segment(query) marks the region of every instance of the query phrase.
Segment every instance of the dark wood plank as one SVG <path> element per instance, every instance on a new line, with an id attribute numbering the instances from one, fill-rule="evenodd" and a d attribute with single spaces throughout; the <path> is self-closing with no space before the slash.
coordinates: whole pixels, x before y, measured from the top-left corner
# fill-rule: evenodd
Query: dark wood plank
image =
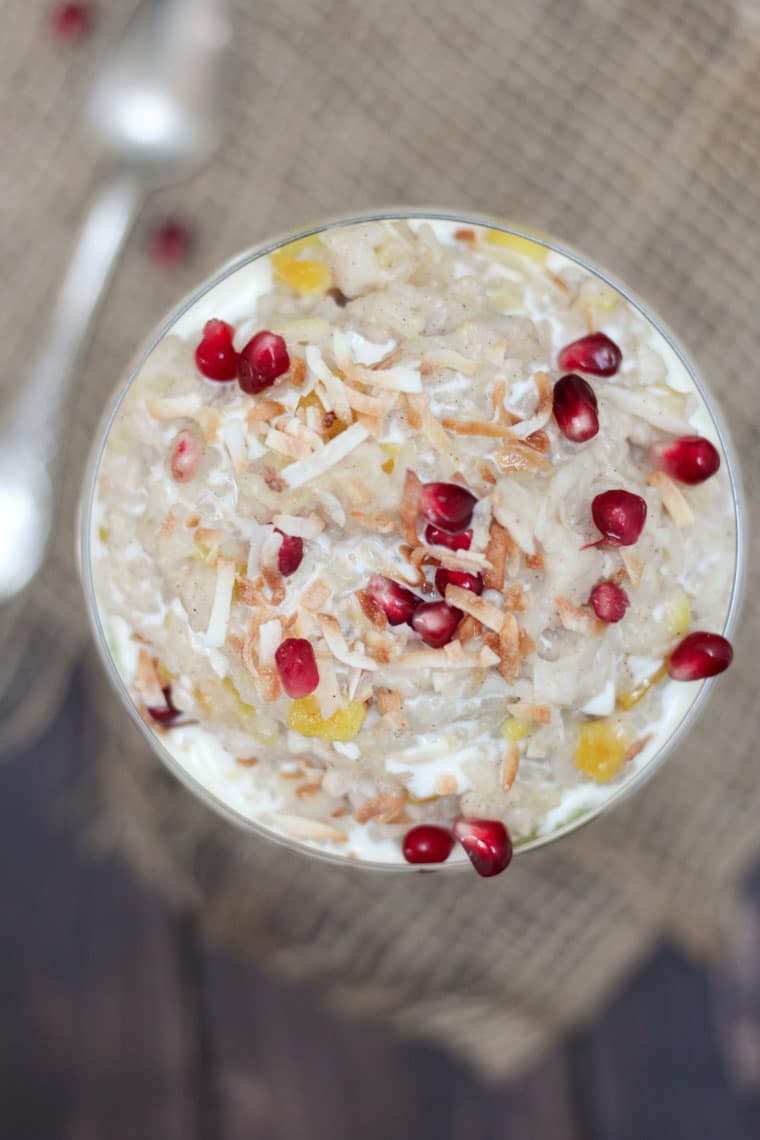
<path id="1" fill-rule="evenodd" d="M 159 902 L 114 859 L 97 861 L 82 856 L 62 816 L 62 803 L 86 771 L 87 744 L 82 737 L 81 688 L 76 682 L 58 722 L 29 753 L 0 768 L 0 826 L 4 854 L 0 864 L 0 920 L 2 967 L 0 971 L 0 1101 L 4 1134 L 19 1140 L 96 1140 L 140 1137 L 186 1140 L 202 1135 L 198 1109 L 199 1063 L 193 1001 L 188 999 L 189 978 L 180 953 L 184 935 Z"/>
<path id="2" fill-rule="evenodd" d="M 671 948 L 662 947 L 589 1029 L 573 1038 L 570 1054 L 575 1069 L 578 1100 L 587 1140 L 640 1140 L 644 1137 L 687 1137 L 691 1140 L 750 1140 L 760 1135 L 760 1113 L 756 1105 L 741 1096 L 723 1062 L 711 1014 L 708 974 Z"/>

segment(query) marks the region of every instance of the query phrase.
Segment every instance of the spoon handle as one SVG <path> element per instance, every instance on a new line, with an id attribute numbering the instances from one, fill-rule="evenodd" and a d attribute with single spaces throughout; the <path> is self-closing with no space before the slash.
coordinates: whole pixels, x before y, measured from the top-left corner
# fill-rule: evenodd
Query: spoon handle
<path id="1" fill-rule="evenodd" d="M 124 242 L 134 223 L 143 200 L 143 192 L 135 177 L 116 175 L 101 187 L 91 204 L 80 233 L 37 355 L 17 389 L 15 396 L 5 407 L 0 435 L 0 446 L 23 454 L 26 460 L 39 459 L 49 471 L 60 448 L 63 415 L 77 378 L 77 364 L 88 335 L 96 309 L 108 283 Z"/>

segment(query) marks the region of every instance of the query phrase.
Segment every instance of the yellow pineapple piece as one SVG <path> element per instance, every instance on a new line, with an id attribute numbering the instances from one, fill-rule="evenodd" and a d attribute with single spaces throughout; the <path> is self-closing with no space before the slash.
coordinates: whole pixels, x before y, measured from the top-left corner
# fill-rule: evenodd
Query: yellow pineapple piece
<path id="1" fill-rule="evenodd" d="M 627 734 L 619 721 L 611 718 L 601 718 L 584 723 L 580 726 L 574 760 L 576 767 L 586 775 L 599 782 L 608 782 L 616 776 L 622 766 L 628 745 Z"/>
<path id="2" fill-rule="evenodd" d="M 256 709 L 242 699 L 231 678 L 227 677 L 220 681 L 208 681 L 194 690 L 194 697 L 199 708 L 208 715 L 217 719 L 236 718 L 244 729 L 252 728 L 256 719 Z"/>
<path id="3" fill-rule="evenodd" d="M 302 295 L 310 295 L 324 292 L 331 286 L 331 276 L 329 268 L 324 261 L 313 258 L 297 256 L 305 247 L 305 243 L 315 244 L 312 239 L 301 239 L 271 254 L 271 260 L 274 270 L 275 280 L 289 286 Z"/>
<path id="4" fill-rule="evenodd" d="M 407 791 L 407 798 L 408 802 L 416 806 L 418 806 L 433 802 L 441 798 L 440 796 L 436 794 L 425 797 L 419 797 Z"/>
<path id="5" fill-rule="evenodd" d="M 679 589 L 674 594 L 665 604 L 664 611 L 664 620 L 669 633 L 675 638 L 682 638 L 688 631 L 691 619 L 691 612 L 688 598 L 684 591 Z"/>
<path id="6" fill-rule="evenodd" d="M 325 409 L 318 395 L 313 390 L 299 399 L 297 408 L 317 407 L 323 416 L 325 413 Z M 323 429 L 322 435 L 327 440 L 331 440 L 344 431 L 349 425 L 336 417 L 329 428 Z"/>
<path id="7" fill-rule="evenodd" d="M 506 740 L 512 743 L 517 743 L 529 735 L 533 730 L 535 726 L 531 721 L 525 718 L 511 715 L 502 727 L 502 734 Z"/>
<path id="8" fill-rule="evenodd" d="M 635 688 L 626 693 L 620 694 L 617 699 L 617 706 L 625 710 L 629 710 L 642 700 L 652 687 L 664 678 L 667 672 L 667 666 L 664 662 L 661 667 L 654 673 L 640 682 Z"/>
<path id="9" fill-rule="evenodd" d="M 101 542 L 107 542 L 110 533 L 108 528 L 104 526 L 100 526 L 98 529 L 98 536 Z"/>
<path id="10" fill-rule="evenodd" d="M 316 737 L 328 741 L 349 742 L 358 735 L 367 713 L 366 705 L 351 700 L 326 719 L 322 719 L 319 703 L 315 696 L 311 695 L 293 700 L 290 707 L 288 721 L 290 728 L 306 737 Z"/>
<path id="11" fill-rule="evenodd" d="M 493 245 L 510 250 L 527 257 L 540 264 L 544 262 L 549 252 L 547 248 L 530 239 L 498 230 L 489 229 L 486 234 L 486 241 Z"/>
<path id="12" fill-rule="evenodd" d="M 401 449 L 400 445 L 392 443 L 382 443 L 380 446 L 384 452 L 388 455 L 388 459 L 380 466 L 385 473 L 390 474 L 394 471 L 395 462 L 400 453 Z"/>

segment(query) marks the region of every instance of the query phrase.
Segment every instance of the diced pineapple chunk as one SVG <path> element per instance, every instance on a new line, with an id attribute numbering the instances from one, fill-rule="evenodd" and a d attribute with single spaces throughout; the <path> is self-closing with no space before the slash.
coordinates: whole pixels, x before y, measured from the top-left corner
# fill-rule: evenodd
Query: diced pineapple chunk
<path id="1" fill-rule="evenodd" d="M 271 260 L 276 281 L 286 284 L 301 294 L 308 295 L 325 292 L 331 285 L 331 277 L 329 267 L 322 261 L 311 258 L 302 258 L 297 256 L 298 248 L 305 239 L 301 240 L 271 254 Z"/>
<path id="2" fill-rule="evenodd" d="M 486 239 L 490 244 L 505 248 L 529 258 L 540 264 L 545 261 L 549 251 L 545 247 L 530 239 L 498 230 L 488 229 Z"/>
<path id="3" fill-rule="evenodd" d="M 635 706 L 649 691 L 652 687 L 664 678 L 667 672 L 667 667 L 665 662 L 661 667 L 649 677 L 646 678 L 628 692 L 620 694 L 617 699 L 617 707 L 628 710 Z"/>
<path id="4" fill-rule="evenodd" d="M 256 720 L 256 709 L 242 699 L 232 679 L 227 677 L 220 681 L 207 681 L 194 690 L 195 701 L 202 711 L 219 719 L 236 718 L 243 729 L 252 729 Z"/>
<path id="5" fill-rule="evenodd" d="M 293 700 L 290 707 L 288 722 L 290 728 L 306 737 L 317 737 L 326 741 L 349 742 L 358 735 L 367 713 L 366 705 L 349 700 L 344 707 L 339 709 L 327 719 L 322 719 L 319 703 L 316 697 L 313 695 Z"/>
<path id="6" fill-rule="evenodd" d="M 400 453 L 401 449 L 400 445 L 392 443 L 382 443 L 380 446 L 389 458 L 380 467 L 385 473 L 390 474 L 394 471 L 395 462 Z"/>
<path id="7" fill-rule="evenodd" d="M 529 735 L 534 729 L 534 723 L 525 718 L 511 715 L 502 727 L 502 734 L 506 740 L 512 743 L 517 743 Z"/>
<path id="8" fill-rule="evenodd" d="M 100 526 L 98 529 L 98 536 L 101 542 L 107 542 L 110 533 L 108 528 L 104 526 Z"/>
<path id="9" fill-rule="evenodd" d="M 297 408 L 307 408 L 311 406 L 318 408 L 323 416 L 325 413 L 325 409 L 318 395 L 313 390 L 299 399 Z M 323 429 L 322 434 L 324 439 L 331 440 L 344 431 L 350 425 L 335 417 L 329 427 Z"/>
<path id="10" fill-rule="evenodd" d="M 688 631 L 691 619 L 691 612 L 688 598 L 684 591 L 680 589 L 664 604 L 664 620 L 669 633 L 675 638 L 682 638 Z"/>
<path id="11" fill-rule="evenodd" d="M 627 734 L 619 721 L 611 718 L 601 718 L 584 723 L 580 726 L 574 760 L 576 767 L 586 775 L 599 782 L 608 782 L 616 776 L 622 766 L 628 745 Z"/>

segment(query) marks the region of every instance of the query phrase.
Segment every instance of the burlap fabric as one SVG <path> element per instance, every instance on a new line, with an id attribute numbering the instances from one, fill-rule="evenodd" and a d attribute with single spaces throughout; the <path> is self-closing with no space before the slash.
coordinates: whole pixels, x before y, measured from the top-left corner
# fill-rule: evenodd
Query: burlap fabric
<path id="1" fill-rule="evenodd" d="M 71 413 L 64 496 L 52 559 L 2 643 L 4 662 L 32 636 L 35 681 L 16 721 L 2 730 L 8 749 L 51 713 L 87 637 L 72 555 L 72 526 L 81 465 L 99 410 L 136 344 L 177 297 L 233 252 L 265 236 L 324 215 L 388 204 L 434 204 L 503 214 L 557 233 L 609 268 L 650 301 L 685 341 L 720 397 L 744 462 L 751 520 L 750 579 L 735 664 L 688 744 L 635 800 L 556 849 L 523 858 L 502 878 L 367 875 L 308 863 L 237 833 L 194 802 L 144 753 L 91 661 L 88 703 L 101 720 L 90 735 L 98 783 L 98 834 L 123 852 L 179 904 L 197 907 L 213 931 L 289 975 L 311 978 L 329 1000 L 457 1048 L 489 1073 L 503 1074 L 591 1009 L 663 931 L 698 952 L 715 947 L 716 914 L 749 857 L 756 852 L 760 791 L 756 754 L 756 679 L 753 652 L 760 630 L 756 596 L 760 497 L 755 489 L 760 423 L 757 314 L 760 297 L 760 8 L 756 0 L 728 3 L 649 0 L 385 0 L 291 0 L 255 5 L 240 1 L 236 39 L 237 82 L 220 156 L 196 181 L 155 198 L 150 210 L 178 208 L 198 224 L 198 252 L 186 271 L 163 278 L 146 262 L 135 234 L 102 314 Z M 41 6 L 14 0 L 5 12 L 2 120 L 3 383 L 12 384 L 37 336 L 98 165 L 79 132 L 76 108 L 85 68 L 98 44 L 62 51 L 40 30 Z"/>

